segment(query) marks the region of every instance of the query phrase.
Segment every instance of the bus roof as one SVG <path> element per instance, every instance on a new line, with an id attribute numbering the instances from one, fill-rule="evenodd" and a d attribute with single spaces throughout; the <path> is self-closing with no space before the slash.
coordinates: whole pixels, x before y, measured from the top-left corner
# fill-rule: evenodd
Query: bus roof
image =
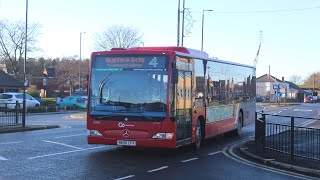
<path id="1" fill-rule="evenodd" d="M 251 68 L 255 68 L 254 66 L 227 61 L 218 59 L 219 58 L 209 58 L 209 56 L 206 52 L 189 48 L 176 46 L 159 46 L 157 47 L 142 47 L 122 48 L 112 48 L 111 51 L 135 51 L 170 51 L 174 52 L 178 55 L 190 57 L 195 58 L 200 58 L 206 60 L 212 61 L 229 64 L 247 67 Z"/>
<path id="2" fill-rule="evenodd" d="M 129 50 L 142 50 L 159 51 L 172 51 L 184 53 L 189 55 L 198 57 L 199 58 L 207 58 L 209 57 L 207 53 L 203 51 L 193 49 L 184 47 L 174 46 L 165 46 L 161 47 L 135 47 L 127 49 Z"/>

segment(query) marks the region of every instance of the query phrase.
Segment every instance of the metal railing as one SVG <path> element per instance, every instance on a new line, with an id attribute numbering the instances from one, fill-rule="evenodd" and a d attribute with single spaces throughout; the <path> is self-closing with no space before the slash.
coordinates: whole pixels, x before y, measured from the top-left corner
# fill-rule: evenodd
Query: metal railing
<path id="1" fill-rule="evenodd" d="M 260 118 L 256 118 L 256 124 L 255 141 L 259 148 L 263 151 L 267 149 L 287 154 L 289 154 L 292 160 L 294 160 L 294 157 L 301 157 L 316 160 L 320 160 L 320 129 L 316 127 L 306 127 L 300 124 L 304 121 L 308 121 L 312 120 L 316 121 L 320 121 L 320 119 L 303 117 L 298 117 L 278 115 L 268 114 L 261 113 L 262 116 Z M 269 117 L 268 121 L 266 117 Z M 294 121 L 300 121 L 299 123 Z"/>
<path id="2" fill-rule="evenodd" d="M 23 109 L 19 108 L 18 102 L 14 103 L 0 103 L 0 127 L 11 126 L 22 126 L 22 110 Z"/>

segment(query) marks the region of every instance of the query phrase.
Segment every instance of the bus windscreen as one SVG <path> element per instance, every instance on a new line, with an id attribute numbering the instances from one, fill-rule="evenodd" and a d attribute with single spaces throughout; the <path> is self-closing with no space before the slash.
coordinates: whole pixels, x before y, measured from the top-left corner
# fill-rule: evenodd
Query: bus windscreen
<path id="1" fill-rule="evenodd" d="M 164 119 L 166 113 L 167 101 L 168 71 L 167 73 L 168 56 L 163 55 L 106 55 L 102 56 L 98 56 L 93 58 L 92 62 L 90 98 L 89 113 L 92 118 L 104 120 L 123 120 L 128 117 L 130 121 L 159 121 Z"/>

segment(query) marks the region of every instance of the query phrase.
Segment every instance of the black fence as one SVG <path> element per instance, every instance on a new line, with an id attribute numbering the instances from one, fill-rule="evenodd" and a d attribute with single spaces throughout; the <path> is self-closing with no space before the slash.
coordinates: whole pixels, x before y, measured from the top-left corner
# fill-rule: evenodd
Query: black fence
<path id="1" fill-rule="evenodd" d="M 319 127 L 306 127 L 306 124 L 312 122 L 316 122 L 320 124 L 320 119 L 302 117 L 298 117 L 277 115 L 268 114 L 260 113 L 262 114 L 257 114 L 256 117 L 259 115 L 260 117 L 256 119 L 256 123 L 255 140 L 259 151 L 263 151 L 267 149 L 291 155 L 291 160 L 294 160 L 294 156 L 301 157 L 316 160 L 320 160 L 320 131 Z"/>
<path id="2" fill-rule="evenodd" d="M 0 127 L 11 126 L 22 126 L 22 110 L 19 106 L 18 103 L 0 103 Z"/>

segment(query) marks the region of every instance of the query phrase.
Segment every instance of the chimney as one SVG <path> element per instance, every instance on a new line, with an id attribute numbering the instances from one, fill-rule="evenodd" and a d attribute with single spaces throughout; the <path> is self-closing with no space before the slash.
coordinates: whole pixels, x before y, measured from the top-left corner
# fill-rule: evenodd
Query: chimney
<path id="1" fill-rule="evenodd" d="M 284 77 L 282 77 L 282 82 L 284 82 Z"/>

